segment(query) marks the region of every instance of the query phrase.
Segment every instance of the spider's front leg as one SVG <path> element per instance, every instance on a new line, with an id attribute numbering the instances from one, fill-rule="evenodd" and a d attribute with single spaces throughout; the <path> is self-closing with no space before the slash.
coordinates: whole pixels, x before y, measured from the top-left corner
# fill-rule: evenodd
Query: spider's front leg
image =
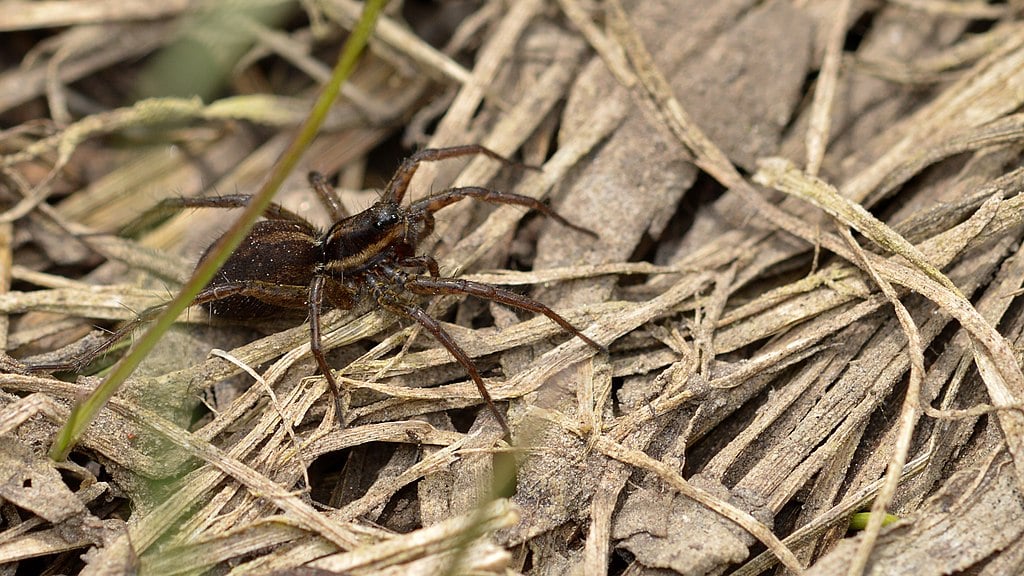
<path id="1" fill-rule="evenodd" d="M 564 218 L 543 202 L 531 197 L 513 193 L 496 191 L 480 187 L 458 187 L 444 190 L 427 198 L 415 202 L 409 208 L 409 213 L 414 215 L 431 214 L 464 198 L 472 198 L 485 202 L 495 204 L 517 205 L 537 211 L 562 225 L 596 239 L 599 235 L 591 230 L 574 224 Z"/>
<path id="2" fill-rule="evenodd" d="M 398 265 L 405 268 L 409 268 L 421 271 L 427 271 L 431 277 L 439 277 L 440 275 L 438 263 L 432 256 L 419 256 L 400 259 Z"/>
<path id="3" fill-rule="evenodd" d="M 393 176 L 382 196 L 397 203 L 401 202 L 414 175 L 422 162 L 434 162 L 451 158 L 475 155 L 483 155 L 508 165 L 532 168 L 509 159 L 483 146 L 477 145 L 464 145 L 452 147 L 433 149 L 423 149 L 406 158 Z"/>
<path id="4" fill-rule="evenodd" d="M 401 286 L 401 279 L 392 271 L 388 277 L 378 278 L 368 276 L 367 281 L 376 300 L 381 307 L 397 315 L 412 319 L 424 328 L 449 352 L 468 374 L 478 389 L 481 396 L 507 436 L 511 438 L 511 431 L 504 417 L 497 408 L 475 364 L 465 351 L 438 322 L 421 308 L 401 301 L 392 288 Z"/>
<path id="5" fill-rule="evenodd" d="M 494 301 L 524 310 L 542 314 L 546 316 L 565 330 L 583 341 L 598 351 L 607 352 L 607 348 L 586 336 L 556 312 L 541 302 L 505 289 L 477 282 L 454 278 L 434 278 L 422 276 L 411 276 L 404 280 L 404 288 L 412 293 L 424 295 L 440 295 L 444 294 L 465 295 L 470 295 L 486 300 Z"/>

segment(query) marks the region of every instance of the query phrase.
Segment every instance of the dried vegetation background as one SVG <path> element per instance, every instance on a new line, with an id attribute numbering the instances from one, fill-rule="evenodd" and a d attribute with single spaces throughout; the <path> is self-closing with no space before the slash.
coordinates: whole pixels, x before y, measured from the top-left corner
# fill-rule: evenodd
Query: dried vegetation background
<path id="1" fill-rule="evenodd" d="M 351 211 L 366 208 L 401 158 L 417 147 L 480 143 L 544 170 L 510 170 L 485 159 L 425 166 L 412 186 L 415 198 L 452 185 L 484 185 L 547 199 L 566 217 L 601 234 L 597 241 L 515 208 L 463 203 L 445 210 L 428 247 L 446 273 L 516 287 L 547 303 L 611 350 L 601 355 L 546 321 L 473 300 L 440 299 L 429 306 L 479 364 L 516 433 L 508 444 L 462 369 L 428 337 L 372 309 L 328 313 L 326 343 L 353 400 L 344 429 L 325 417 L 326 387 L 308 356 L 308 326 L 257 322 L 227 327 L 194 309 L 100 417 L 66 463 L 52 463 L 45 454 L 71 403 L 93 388 L 121 348 L 79 375 L 27 375 L 10 359 L 0 387 L 0 574 L 270 574 L 372 573 L 683 574 L 758 573 L 1007 574 L 1024 571 L 1024 378 L 1019 367 L 1024 311 L 1015 297 L 1023 282 L 1022 235 L 1024 44 L 1021 2 L 875 1 L 418 1 L 394 2 L 324 131 L 279 198 L 285 205 L 326 226 L 302 174 L 313 168 L 335 176 Z M 232 213 L 195 209 L 141 225 L 138 218 L 163 197 L 253 192 L 285 146 L 325 78 L 361 5 L 351 0 L 230 2 L 0 1 L 0 272 L 0 339 L 13 359 L 62 358 L 93 345 L 102 333 L 172 293 Z M 873 507 L 899 517 L 892 525 L 848 534 L 850 516 Z"/>

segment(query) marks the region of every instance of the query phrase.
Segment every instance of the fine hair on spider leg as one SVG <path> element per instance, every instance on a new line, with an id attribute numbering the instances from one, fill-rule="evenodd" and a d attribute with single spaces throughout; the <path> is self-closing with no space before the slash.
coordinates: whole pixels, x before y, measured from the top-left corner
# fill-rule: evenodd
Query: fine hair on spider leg
<path id="1" fill-rule="evenodd" d="M 467 145 L 421 150 L 406 158 L 392 177 L 377 202 L 359 213 L 347 215 L 334 190 L 319 172 L 310 172 L 308 181 L 334 223 L 322 231 L 302 217 L 276 204 L 271 205 L 203 291 L 192 302 L 204 306 L 216 317 L 251 320 L 284 311 L 306 311 L 310 321 L 310 351 L 332 392 L 339 421 L 343 421 L 341 389 L 328 363 L 322 343 L 321 311 L 326 308 L 352 309 L 365 300 L 390 313 L 415 321 L 431 334 L 465 370 L 506 435 L 512 432 L 492 399 L 473 360 L 439 323 L 414 302 L 417 297 L 439 295 L 468 295 L 546 316 L 566 331 L 600 352 L 606 348 L 585 335 L 544 303 L 499 287 L 440 275 L 437 263 L 431 255 L 416 254 L 420 244 L 434 229 L 434 213 L 467 197 L 486 203 L 514 205 L 534 210 L 577 232 L 597 239 L 595 232 L 573 224 L 545 204 L 531 197 L 479 187 L 450 187 L 403 207 L 401 203 L 420 164 L 467 156 L 483 155 L 511 166 L 522 166 L 481 145 Z M 240 194 L 205 198 L 171 198 L 161 203 L 159 209 L 210 208 L 235 208 L 247 206 L 252 197 Z M 82 366 L 103 352 L 106 347 L 75 357 L 63 365 L 29 366 L 35 370 L 62 370 Z M 127 335 L 134 327 L 156 315 L 152 308 L 111 336 L 110 344 Z M 210 256 L 210 248 L 200 257 L 200 264 Z"/>

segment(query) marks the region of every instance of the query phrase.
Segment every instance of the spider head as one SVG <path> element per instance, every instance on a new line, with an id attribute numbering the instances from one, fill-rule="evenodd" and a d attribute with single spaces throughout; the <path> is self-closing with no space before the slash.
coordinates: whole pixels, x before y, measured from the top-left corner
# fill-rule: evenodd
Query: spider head
<path id="1" fill-rule="evenodd" d="M 344 273 L 362 269 L 378 261 L 381 256 L 390 252 L 395 245 L 405 243 L 405 220 L 407 216 L 403 208 L 393 201 L 382 200 L 362 212 L 336 222 L 320 239 L 321 263 L 330 271 L 339 275 Z"/>
<path id="2" fill-rule="evenodd" d="M 374 205 L 363 213 L 369 216 L 367 224 L 374 229 L 383 234 L 387 234 L 392 229 L 401 222 L 403 215 L 403 211 L 399 205 L 391 201 L 381 201 Z"/>

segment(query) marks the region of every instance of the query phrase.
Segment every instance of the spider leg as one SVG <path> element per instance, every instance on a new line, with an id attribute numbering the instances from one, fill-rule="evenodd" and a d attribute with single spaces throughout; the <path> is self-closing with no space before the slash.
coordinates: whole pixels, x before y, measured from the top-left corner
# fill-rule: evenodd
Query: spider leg
<path id="1" fill-rule="evenodd" d="M 405 280 L 404 287 L 411 292 L 424 295 L 455 294 L 466 294 L 508 305 L 517 308 L 545 315 L 551 320 L 598 351 L 607 352 L 607 348 L 586 336 L 561 316 L 542 303 L 511 291 L 486 284 L 461 279 L 449 278 L 433 278 L 422 276 L 411 276 Z"/>
<path id="2" fill-rule="evenodd" d="M 304 307 L 308 290 L 307 286 L 287 285 L 255 280 L 245 280 L 224 283 L 205 288 L 192 300 L 192 305 L 212 304 L 230 297 L 238 296 L 252 298 L 275 307 L 290 309 L 300 309 Z M 229 314 L 218 314 L 223 317 L 233 317 Z"/>
<path id="3" fill-rule="evenodd" d="M 200 292 L 193 301 L 192 305 L 208 304 L 234 296 L 246 296 L 259 299 L 269 304 L 284 307 L 295 308 L 296 299 L 300 302 L 304 302 L 306 295 L 306 288 L 301 286 L 286 286 L 255 281 L 226 283 L 225 284 L 207 288 Z M 26 366 L 30 372 L 79 372 L 86 366 L 117 343 L 129 335 L 140 326 L 153 320 L 167 307 L 164 303 L 146 309 L 112 333 L 101 343 L 91 349 L 75 355 L 66 360 L 58 362 L 33 363 Z"/>
<path id="4" fill-rule="evenodd" d="M 308 303 L 310 323 L 310 345 L 311 353 L 330 387 L 334 401 L 336 418 L 338 422 L 343 424 L 343 403 L 340 388 L 327 361 L 322 346 L 320 317 L 323 297 L 323 291 L 325 276 L 318 275 L 313 278 L 308 289 Z"/>
<path id="5" fill-rule="evenodd" d="M 406 267 L 428 272 L 433 277 L 439 277 L 440 275 L 438 264 L 436 260 L 430 256 L 417 256 L 402 259 L 398 261 L 398 266 Z"/>
<path id="6" fill-rule="evenodd" d="M 142 325 L 152 320 L 165 308 L 164 303 L 148 308 L 113 332 L 108 334 L 104 341 L 90 349 L 76 354 L 65 360 L 53 362 L 40 362 L 26 363 L 25 368 L 31 373 L 70 372 L 81 372 L 86 366 Z"/>
<path id="7" fill-rule="evenodd" d="M 249 205 L 253 196 L 241 194 L 192 198 L 168 198 L 161 201 L 144 213 L 125 229 L 125 233 L 129 235 L 152 224 L 161 219 L 184 209 L 193 208 L 243 208 Z M 309 221 L 295 213 L 273 202 L 264 212 L 263 216 L 271 220 L 282 220 L 294 222 L 308 229 L 312 235 L 316 235 L 316 229 Z"/>
<path id="8" fill-rule="evenodd" d="M 383 292 L 378 295 L 378 301 L 382 307 L 396 314 L 410 318 L 425 328 L 456 360 L 465 370 L 476 385 L 480 394 L 506 434 L 511 438 L 511 431 L 506 421 L 497 408 L 483 381 L 475 364 L 465 351 L 458 344 L 443 328 L 438 321 L 428 314 L 421 308 L 401 302 L 392 295 Z"/>
<path id="9" fill-rule="evenodd" d="M 483 146 L 477 145 L 465 145 L 434 149 L 423 149 L 406 158 L 393 176 L 385 190 L 383 197 L 400 203 L 420 163 L 425 162 L 433 162 L 456 157 L 475 155 L 483 155 L 499 161 L 507 165 L 533 168 L 511 160 Z"/>
<path id="10" fill-rule="evenodd" d="M 286 285 L 251 280 L 226 283 L 205 289 L 194 299 L 193 304 L 208 304 L 234 296 L 241 296 L 253 298 L 276 307 L 295 309 L 308 306 L 310 321 L 310 343 L 311 353 L 329 385 L 335 402 L 336 416 L 340 420 L 343 414 L 340 388 L 326 359 L 322 344 L 320 319 L 323 297 L 324 276 L 316 275 L 308 286 Z"/>
<path id="11" fill-rule="evenodd" d="M 333 221 L 341 220 L 349 215 L 340 202 L 336 191 L 327 180 L 322 173 L 315 171 L 308 172 L 308 181 L 313 189 L 317 194 L 322 204 L 328 211 Z"/>
<path id="12" fill-rule="evenodd" d="M 538 211 L 562 225 L 597 239 L 599 235 L 591 230 L 571 223 L 552 209 L 546 204 L 534 198 L 514 193 L 496 191 L 479 187 L 459 187 L 444 190 L 427 198 L 415 202 L 409 208 L 410 213 L 416 214 L 425 212 L 431 214 L 464 198 L 474 198 L 481 201 L 496 204 L 505 204 L 522 206 Z"/>

